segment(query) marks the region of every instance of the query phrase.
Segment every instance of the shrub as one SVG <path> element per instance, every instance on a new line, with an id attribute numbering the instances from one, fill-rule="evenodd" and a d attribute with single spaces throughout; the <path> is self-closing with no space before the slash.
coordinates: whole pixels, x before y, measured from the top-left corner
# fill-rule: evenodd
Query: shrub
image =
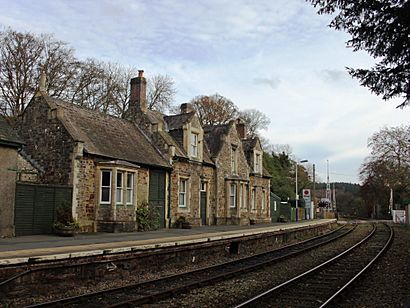
<path id="1" fill-rule="evenodd" d="M 136 220 L 138 228 L 138 231 L 144 231 L 155 230 L 159 228 L 159 214 L 157 210 L 151 207 L 146 203 L 144 203 L 139 207 L 137 208 L 136 213 Z"/>

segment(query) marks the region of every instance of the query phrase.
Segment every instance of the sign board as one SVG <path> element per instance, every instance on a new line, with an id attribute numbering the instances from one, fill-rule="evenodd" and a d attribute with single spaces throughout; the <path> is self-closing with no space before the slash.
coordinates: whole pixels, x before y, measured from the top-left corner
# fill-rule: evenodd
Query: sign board
<path id="1" fill-rule="evenodd" d="M 311 193 L 310 189 L 303 189 L 302 194 L 303 198 L 305 202 L 305 208 L 310 208 L 311 206 Z"/>
<path id="2" fill-rule="evenodd" d="M 306 197 L 311 197 L 311 194 L 310 189 L 303 189 L 303 195 L 304 199 Z"/>

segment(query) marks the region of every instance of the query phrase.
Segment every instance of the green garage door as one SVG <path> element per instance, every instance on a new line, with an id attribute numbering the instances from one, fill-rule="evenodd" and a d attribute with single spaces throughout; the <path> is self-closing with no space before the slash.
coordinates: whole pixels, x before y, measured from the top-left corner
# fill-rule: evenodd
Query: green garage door
<path id="1" fill-rule="evenodd" d="M 52 233 L 52 226 L 54 222 L 56 208 L 64 202 L 71 204 L 72 192 L 71 187 L 57 186 L 36 185 L 23 183 L 17 183 L 16 188 L 15 215 L 15 232 L 17 236 L 22 235 L 45 234 Z"/>
<path id="2" fill-rule="evenodd" d="M 160 228 L 165 228 L 165 195 L 166 190 L 165 183 L 165 171 L 159 170 L 150 170 L 149 179 L 149 204 L 152 209 L 157 213 L 158 213 L 159 225 Z"/>

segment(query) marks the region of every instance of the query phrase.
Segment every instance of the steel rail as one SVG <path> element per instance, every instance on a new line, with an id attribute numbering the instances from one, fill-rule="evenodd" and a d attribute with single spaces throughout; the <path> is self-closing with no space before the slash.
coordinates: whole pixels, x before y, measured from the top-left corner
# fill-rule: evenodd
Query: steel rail
<path id="1" fill-rule="evenodd" d="M 376 231 L 376 227 L 373 223 L 373 228 L 370 234 L 369 234 L 359 242 L 344 251 L 336 256 L 311 269 L 284 282 L 268 290 L 263 292 L 244 302 L 234 307 L 237 308 L 246 307 L 256 303 L 259 300 L 272 293 L 281 289 L 286 286 L 303 278 L 310 274 L 319 270 L 327 266 L 335 261 L 340 259 L 347 254 L 360 246 L 366 242 L 373 237 Z M 393 230 L 389 225 L 388 227 L 390 230 L 390 234 L 389 238 L 375 257 L 369 262 L 366 265 L 362 270 L 351 279 L 349 280 L 348 285 L 344 285 L 342 289 L 336 292 L 329 298 L 319 307 L 323 307 L 331 302 L 349 285 L 376 261 L 381 254 L 385 251 L 390 244 L 393 237 Z"/>
<path id="2" fill-rule="evenodd" d="M 250 260 L 277 252 L 282 251 L 289 250 L 308 243 L 322 239 L 323 241 L 303 249 L 288 253 L 278 258 L 271 259 L 267 262 L 243 268 L 233 271 L 216 275 L 210 278 L 202 279 L 192 283 L 186 284 L 180 287 L 168 289 L 138 298 L 134 300 L 130 300 L 115 304 L 107 307 L 123 306 L 132 303 L 152 303 L 159 300 L 181 292 L 189 288 L 191 289 L 196 286 L 201 286 L 208 285 L 212 282 L 223 280 L 236 274 L 243 273 L 250 270 L 288 257 L 293 256 L 335 240 L 353 231 L 357 225 L 342 233 L 337 235 L 336 232 L 343 230 L 346 226 L 346 224 L 328 233 L 309 239 L 266 252 L 232 261 L 230 261 L 220 264 L 201 268 L 180 274 L 174 274 L 160 278 L 124 286 L 85 294 L 37 304 L 26 306 L 31 308 L 36 307 L 49 307 L 59 305 L 66 305 L 78 303 L 78 302 L 112 293 L 130 290 L 143 287 L 150 284 L 160 283 L 168 280 L 181 278 L 208 270 L 223 269 L 229 265 Z M 336 234 L 334 238 L 331 237 Z"/>
<path id="3" fill-rule="evenodd" d="M 348 287 L 353 284 L 353 282 L 363 274 L 376 260 L 378 260 L 381 255 L 386 252 L 387 248 L 389 247 L 392 242 L 394 236 L 394 232 L 391 226 L 389 224 L 388 226 L 390 230 L 390 235 L 388 240 L 383 247 L 375 257 L 358 273 L 342 287 L 336 292 L 325 302 L 319 307 L 322 308 L 326 306 L 330 303 L 334 301 L 342 292 L 344 290 Z"/>

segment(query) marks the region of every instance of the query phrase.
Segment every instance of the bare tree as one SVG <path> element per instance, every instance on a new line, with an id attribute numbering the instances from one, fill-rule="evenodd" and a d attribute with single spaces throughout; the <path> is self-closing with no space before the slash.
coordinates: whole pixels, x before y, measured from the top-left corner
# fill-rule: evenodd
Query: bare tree
<path id="1" fill-rule="evenodd" d="M 262 112 L 258 110 L 254 109 L 248 109 L 239 112 L 239 117 L 244 121 L 247 126 L 247 137 L 253 137 L 257 136 L 260 130 L 266 130 L 268 127 L 270 123 L 270 119 Z"/>
<path id="2" fill-rule="evenodd" d="M 360 171 L 360 178 L 363 183 L 367 196 L 372 195 L 380 195 L 380 200 L 386 197 L 386 193 L 393 188 L 396 198 L 399 202 L 410 195 L 410 125 L 406 126 L 392 127 L 389 128 L 385 127 L 375 134 L 369 139 L 368 146 L 371 150 L 371 154 L 362 165 Z"/>
<path id="3" fill-rule="evenodd" d="M 34 35 L 30 33 L 21 33 L 8 29 L 0 33 L 0 110 L 3 115 L 16 116 L 23 111 L 31 94 L 32 94 L 37 82 L 38 76 L 38 63 L 41 57 L 44 47 Z"/>
<path id="4" fill-rule="evenodd" d="M 174 84 L 174 80 L 170 76 L 166 75 L 155 75 L 147 79 L 147 105 L 148 109 L 163 112 L 169 110 L 176 94 L 176 90 Z"/>
<path id="5" fill-rule="evenodd" d="M 38 66 L 38 71 L 43 70 L 47 77 L 47 81 L 46 85 L 50 96 L 63 99 L 67 98 L 67 93 L 70 87 L 73 86 L 77 76 L 76 75 L 78 71 L 79 61 L 75 58 L 73 49 L 65 42 L 57 40 L 51 35 L 42 35 L 37 39 L 42 46 L 42 51 Z"/>
<path id="6" fill-rule="evenodd" d="M 237 117 L 238 113 L 238 109 L 236 105 L 230 100 L 218 94 L 215 94 L 210 96 L 198 96 L 191 100 L 191 103 L 195 109 L 198 115 L 200 121 L 202 125 L 212 125 L 225 124 L 236 117 Z"/>
<path id="7" fill-rule="evenodd" d="M 30 33 L 21 33 L 10 29 L 0 31 L 0 114 L 11 116 L 17 116 L 23 112 L 29 100 L 35 93 L 41 71 L 45 71 L 47 92 L 50 96 L 62 99 L 81 106 L 119 117 L 123 117 L 128 107 L 129 93 L 129 81 L 136 69 L 125 67 L 118 64 L 88 59 L 80 62 L 74 55 L 74 50 L 66 43 L 55 39 L 52 35 L 44 34 L 37 36 Z M 161 111 L 165 111 L 170 108 L 176 92 L 172 78 L 166 75 L 156 75 L 149 79 L 147 95 L 149 109 Z"/>

